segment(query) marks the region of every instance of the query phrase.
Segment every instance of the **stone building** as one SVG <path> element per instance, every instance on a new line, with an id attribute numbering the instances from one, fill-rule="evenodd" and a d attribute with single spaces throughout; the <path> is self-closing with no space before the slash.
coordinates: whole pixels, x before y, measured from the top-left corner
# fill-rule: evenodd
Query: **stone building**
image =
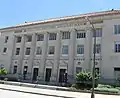
<path id="1" fill-rule="evenodd" d="M 101 81 L 114 83 L 116 79 L 120 73 L 120 10 L 108 10 L 110 11 L 95 12 L 91 13 L 59 18 L 45 20 L 41 21 L 31 22 L 25 22 L 24 24 L 3 28 L 0 29 L 1 34 L 0 39 L 0 66 L 4 66 L 8 71 L 10 76 L 13 76 L 18 78 L 21 76 L 23 80 L 30 81 L 36 81 L 38 75 L 40 82 L 57 83 L 63 82 L 63 76 L 66 71 L 68 75 L 68 82 L 73 83 L 75 80 L 75 75 L 79 72 L 85 70 L 91 71 L 93 64 L 93 41 L 94 35 L 91 26 L 90 22 L 86 20 L 86 16 L 90 19 L 96 30 L 96 66 L 96 70 L 100 73 Z"/>

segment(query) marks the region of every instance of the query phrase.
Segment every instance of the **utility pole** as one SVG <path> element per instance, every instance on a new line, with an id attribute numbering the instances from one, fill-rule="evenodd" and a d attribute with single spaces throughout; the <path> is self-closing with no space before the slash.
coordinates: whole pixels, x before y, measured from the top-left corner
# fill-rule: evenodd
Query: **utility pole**
<path id="1" fill-rule="evenodd" d="M 93 35 L 94 39 L 94 47 L 93 58 L 93 62 L 92 75 L 92 89 L 91 98 L 95 98 L 94 92 L 95 82 L 95 61 L 96 55 L 95 57 L 96 51 L 96 30 L 93 24 L 88 17 L 85 17 L 86 20 L 91 24 L 93 33 L 94 37 Z"/>

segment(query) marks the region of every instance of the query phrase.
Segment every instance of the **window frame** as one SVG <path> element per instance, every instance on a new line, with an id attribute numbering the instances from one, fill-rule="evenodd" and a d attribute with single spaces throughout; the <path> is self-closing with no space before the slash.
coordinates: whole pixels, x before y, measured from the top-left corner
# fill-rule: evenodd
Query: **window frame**
<path id="1" fill-rule="evenodd" d="M 36 46 L 36 55 L 42 55 L 42 47 L 38 46 L 37 48 Z M 38 50 L 38 48 L 39 48 L 39 49 Z"/>
<path id="2" fill-rule="evenodd" d="M 57 33 L 49 33 L 49 40 L 56 40 L 57 38 Z"/>
<path id="3" fill-rule="evenodd" d="M 68 55 L 69 52 L 69 46 L 68 45 L 62 45 L 62 55 Z M 64 52 L 67 50 L 67 53 Z M 66 49 L 65 47 L 67 47 Z M 65 48 L 65 49 L 64 48 Z"/>
<path id="4" fill-rule="evenodd" d="M 95 54 L 100 54 L 101 52 L 101 44 L 96 44 L 95 49 L 96 47 L 95 51 L 96 49 Z M 93 55 L 94 53 L 94 44 L 93 46 Z M 98 51 L 99 51 L 99 52 L 98 53 Z"/>
<path id="5" fill-rule="evenodd" d="M 7 43 L 9 38 L 9 36 L 5 36 L 5 40 L 4 43 Z"/>
<path id="6" fill-rule="evenodd" d="M 26 47 L 25 54 L 26 55 L 30 55 L 31 49 L 30 47 Z M 29 50 L 29 52 L 26 51 Z"/>
<path id="7" fill-rule="evenodd" d="M 32 35 L 26 35 L 26 42 L 32 42 Z M 30 40 L 29 38 L 30 36 Z"/>
<path id="8" fill-rule="evenodd" d="M 77 44 L 77 55 L 84 55 L 84 50 L 85 52 L 84 48 L 84 44 Z M 79 47 L 78 48 L 78 46 L 79 46 Z"/>
<path id="9" fill-rule="evenodd" d="M 16 53 L 14 54 L 16 55 L 20 55 L 20 51 L 20 48 L 16 48 Z M 18 51 L 17 49 L 18 49 L 19 49 Z"/>
<path id="10" fill-rule="evenodd" d="M 44 41 L 44 34 L 37 34 L 37 41 Z"/>
<path id="11" fill-rule="evenodd" d="M 16 43 L 21 43 L 22 39 L 22 37 L 21 36 L 17 36 L 16 39 Z M 20 38 L 19 40 L 17 39 Z"/>
<path id="12" fill-rule="evenodd" d="M 114 52 L 116 53 L 120 53 L 120 42 L 115 42 L 114 45 Z"/>
<path id="13" fill-rule="evenodd" d="M 86 33 L 84 32 L 78 32 L 77 31 L 76 36 L 77 39 L 86 38 Z"/>
<path id="14" fill-rule="evenodd" d="M 71 32 L 67 31 L 63 31 L 65 32 L 62 32 L 62 40 L 69 39 L 70 39 L 71 35 Z"/>
<path id="15" fill-rule="evenodd" d="M 7 48 L 5 46 L 3 49 L 3 53 L 6 53 L 7 52 Z"/>
<path id="16" fill-rule="evenodd" d="M 49 46 L 48 51 L 48 55 L 54 55 L 55 54 L 55 50 L 55 46 Z M 51 50 L 54 50 L 54 51 L 50 51 L 50 49 L 51 47 Z M 53 48 L 54 49 L 52 49 L 52 48 Z"/>

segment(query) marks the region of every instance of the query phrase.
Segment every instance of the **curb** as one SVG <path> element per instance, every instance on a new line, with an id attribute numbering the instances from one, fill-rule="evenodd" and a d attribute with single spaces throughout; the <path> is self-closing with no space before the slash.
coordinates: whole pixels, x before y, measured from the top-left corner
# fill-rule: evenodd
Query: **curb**
<path id="1" fill-rule="evenodd" d="M 57 87 L 58 86 L 53 87 L 48 85 L 49 86 L 41 85 L 37 84 L 39 85 L 36 84 L 30 84 L 18 82 L 13 82 L 3 81 L 2 80 L 3 84 L 10 85 L 18 86 L 25 87 L 37 88 L 40 89 L 38 88 L 45 89 L 56 90 L 63 91 L 76 92 L 89 93 L 91 93 L 91 91 L 87 90 L 76 90 L 78 89 L 73 90 L 69 88 Z M 101 92 L 95 91 L 96 94 L 100 94 L 109 95 L 117 95 L 115 96 L 120 95 L 120 93 L 113 93 L 105 92 Z"/>
<path id="2" fill-rule="evenodd" d="M 60 96 L 49 94 L 38 93 L 26 91 L 18 90 L 8 89 L 4 88 L 0 88 L 0 89 L 4 90 L 13 91 L 25 93 L 35 94 L 38 95 L 51 96 L 56 97 L 69 98 L 75 98 L 73 97 Z"/>

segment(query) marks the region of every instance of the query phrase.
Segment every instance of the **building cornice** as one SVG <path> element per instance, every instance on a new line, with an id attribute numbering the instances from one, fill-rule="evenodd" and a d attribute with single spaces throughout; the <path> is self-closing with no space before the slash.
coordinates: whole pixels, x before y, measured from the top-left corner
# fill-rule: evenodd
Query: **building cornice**
<path id="1" fill-rule="evenodd" d="M 93 18 L 97 17 L 101 17 L 115 15 L 120 15 L 120 10 L 110 10 L 108 11 L 96 12 L 84 14 L 73 16 L 69 16 L 58 18 L 51 19 L 39 21 L 33 22 L 29 22 L 22 24 L 14 26 L 3 28 L 0 29 L 0 32 L 8 30 L 13 30 L 26 27 L 31 26 L 42 24 L 54 23 L 59 22 L 68 21 L 80 19 L 83 20 L 81 19 L 85 19 L 85 17 L 88 17 L 92 19 Z M 65 24 L 65 28 L 67 26 L 71 26 L 76 25 L 74 26 L 78 25 L 78 26 L 82 24 Z M 58 28 L 62 26 L 57 26 L 53 28 Z M 64 27 L 63 25 L 62 27 Z"/>

